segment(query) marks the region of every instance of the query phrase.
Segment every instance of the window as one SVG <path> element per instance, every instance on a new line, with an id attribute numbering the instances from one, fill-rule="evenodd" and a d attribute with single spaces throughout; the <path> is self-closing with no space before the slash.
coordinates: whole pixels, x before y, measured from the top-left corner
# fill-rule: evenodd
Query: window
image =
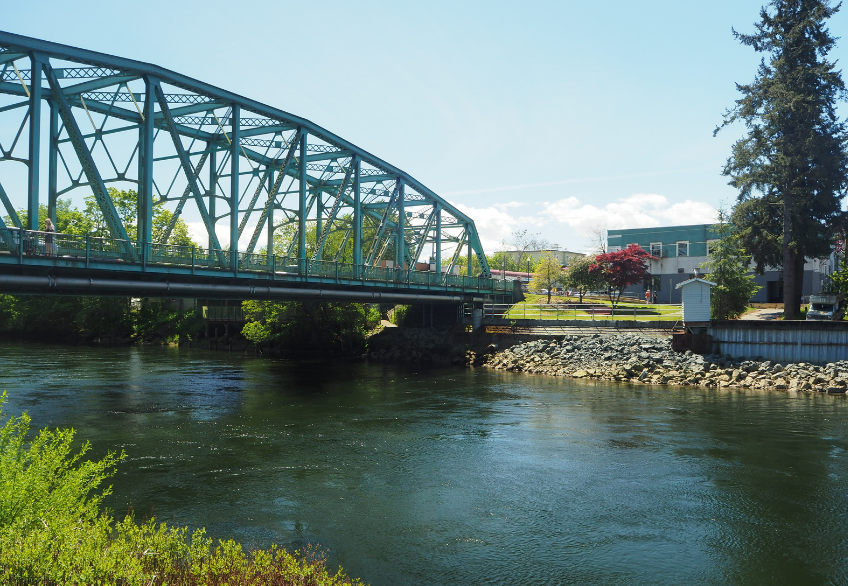
<path id="1" fill-rule="evenodd" d="M 609 252 L 616 252 L 621 250 L 621 247 L 619 246 L 610 246 L 609 248 Z"/>
<path id="2" fill-rule="evenodd" d="M 708 255 L 712 253 L 713 248 L 716 244 L 719 241 L 715 239 L 713 240 L 708 240 L 706 244 L 707 244 L 707 253 Z"/>
<path id="3" fill-rule="evenodd" d="M 662 242 L 651 242 L 650 245 L 650 255 L 657 257 L 662 257 Z"/>
<path id="4" fill-rule="evenodd" d="M 689 241 L 677 241 L 677 257 L 689 257 Z"/>

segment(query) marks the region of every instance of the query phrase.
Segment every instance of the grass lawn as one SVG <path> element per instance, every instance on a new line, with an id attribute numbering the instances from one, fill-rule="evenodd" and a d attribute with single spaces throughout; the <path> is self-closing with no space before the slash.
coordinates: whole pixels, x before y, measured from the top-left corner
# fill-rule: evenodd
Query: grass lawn
<path id="1" fill-rule="evenodd" d="M 623 302 L 619 303 L 615 310 L 614 315 L 610 315 L 611 311 L 611 303 L 607 300 L 595 298 L 584 298 L 583 305 L 592 304 L 594 308 L 575 309 L 556 306 L 580 304 L 579 297 L 552 297 L 552 301 L 560 302 L 547 305 L 547 295 L 527 294 L 525 301 L 513 305 L 503 319 L 590 320 L 602 321 L 607 320 L 646 321 L 676 321 L 680 319 L 681 309 L 679 305 L 650 304 Z"/>

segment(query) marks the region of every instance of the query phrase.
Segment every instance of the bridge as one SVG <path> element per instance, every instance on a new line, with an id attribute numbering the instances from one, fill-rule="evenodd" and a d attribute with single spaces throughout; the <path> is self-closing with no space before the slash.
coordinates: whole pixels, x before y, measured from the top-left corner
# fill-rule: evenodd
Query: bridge
<path id="1" fill-rule="evenodd" d="M 305 119 L 155 65 L 0 31 L 0 250 L 0 292 L 227 298 L 305 298 L 446 302 L 510 300 L 513 284 L 492 279 L 473 220 L 402 170 Z M 109 236 L 43 233 L 39 209 L 43 204 L 55 224 L 59 198 L 93 195 Z M 180 218 L 202 220 L 206 246 L 178 246 L 167 243 Z M 135 225 L 127 225 L 109 193 L 111 187 L 136 192 Z M 455 274 L 461 257 L 469 268 L 476 257 L 480 273 L 469 277 Z M 168 225 L 154 227 L 154 208 L 170 211 Z M 217 228 L 223 227 L 229 243 L 219 241 Z M 15 209 L 27 209 L 24 222 Z"/>

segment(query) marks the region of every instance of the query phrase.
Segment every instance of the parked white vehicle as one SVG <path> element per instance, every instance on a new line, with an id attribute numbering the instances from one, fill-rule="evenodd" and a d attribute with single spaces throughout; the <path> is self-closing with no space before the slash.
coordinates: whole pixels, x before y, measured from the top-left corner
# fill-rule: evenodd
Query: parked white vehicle
<path id="1" fill-rule="evenodd" d="M 810 305 L 806 317 L 807 320 L 837 320 L 842 318 L 844 311 L 839 296 L 835 295 L 810 295 Z"/>

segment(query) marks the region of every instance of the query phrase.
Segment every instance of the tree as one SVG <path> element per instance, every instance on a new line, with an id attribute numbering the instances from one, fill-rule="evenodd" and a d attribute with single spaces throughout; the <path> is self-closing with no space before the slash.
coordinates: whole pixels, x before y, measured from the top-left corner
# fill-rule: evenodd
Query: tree
<path id="1" fill-rule="evenodd" d="M 541 258 L 534 268 L 534 274 L 528 286 L 528 290 L 547 290 L 547 302 L 550 303 L 551 299 L 552 289 L 563 282 L 563 269 L 558 259 L 552 253 L 545 253 Z"/>
<path id="2" fill-rule="evenodd" d="M 172 212 L 164 208 L 164 202 L 159 201 L 154 203 L 153 210 L 153 222 L 152 229 L 154 242 L 182 246 L 199 246 L 191 238 L 188 231 L 188 227 L 182 218 L 178 219 L 167 241 L 161 242 L 162 237 L 173 216 Z M 123 224 L 130 240 L 137 240 L 137 203 L 138 193 L 133 190 L 126 190 L 120 191 L 114 188 L 109 188 L 108 193 Z M 104 217 L 94 196 L 89 194 L 85 199 L 85 207 L 82 213 L 89 221 L 90 229 L 90 235 L 98 237 L 110 237 L 110 233 Z"/>
<path id="3" fill-rule="evenodd" d="M 605 225 L 599 224 L 590 229 L 590 251 L 595 254 L 603 254 L 607 252 L 608 235 L 608 231 Z"/>
<path id="4" fill-rule="evenodd" d="M 625 249 L 613 252 L 597 255 L 594 262 L 590 267 L 590 272 L 600 276 L 606 285 L 608 296 L 613 308 L 616 307 L 625 288 L 629 286 L 643 282 L 650 277 L 647 266 L 646 260 L 654 258 L 646 251 L 634 243 Z"/>
<path id="5" fill-rule="evenodd" d="M 499 251 L 490 256 L 487 256 L 488 263 L 492 271 L 518 271 L 518 265 L 513 257 L 504 251 Z"/>
<path id="6" fill-rule="evenodd" d="M 735 143 L 722 173 L 732 179 L 728 183 L 739 190 L 739 204 L 732 217 L 740 229 L 740 241 L 753 256 L 760 272 L 765 265 L 782 266 L 784 279 L 784 316 L 791 320 L 799 311 L 805 258 L 829 255 L 832 235 L 845 220 L 839 203 L 848 185 L 848 131 L 836 114 L 836 102 L 847 94 L 836 64 L 825 59 L 835 43 L 824 22 L 837 12 L 841 5 L 831 6 L 829 0 L 772 0 L 760 13 L 761 21 L 755 25 L 756 33 L 749 35 L 732 32 L 741 43 L 768 55 L 768 63 L 764 57 L 752 84 L 736 86 L 743 96 L 724 115 L 724 122 L 716 131 L 737 121 L 745 122 L 748 134 Z"/>
<path id="7" fill-rule="evenodd" d="M 572 260 L 566 270 L 564 276 L 564 284 L 569 288 L 578 292 L 580 302 L 582 303 L 583 297 L 587 292 L 605 287 L 605 283 L 600 273 L 590 270 L 596 262 L 595 258 L 591 256 L 587 256 L 579 259 Z"/>
<path id="8" fill-rule="evenodd" d="M 242 331 L 245 338 L 258 346 L 274 343 L 299 351 L 318 348 L 345 351 L 364 348 L 366 332 L 380 322 L 380 315 L 375 306 L 357 303 L 302 301 L 266 301 L 250 300 L 242 303 L 246 323 Z"/>
<path id="9" fill-rule="evenodd" d="M 744 313 L 751 298 L 761 287 L 755 283 L 753 275 L 749 274 L 748 267 L 750 257 L 742 245 L 740 236 L 734 232 L 732 225 L 726 222 L 724 213 L 720 212 L 719 217 L 720 223 L 712 226 L 712 230 L 720 239 L 712 245 L 708 255 L 708 259 L 704 266 L 709 273 L 709 278 L 717 284 L 711 291 L 711 318 L 716 319 L 733 319 Z"/>
<path id="10" fill-rule="evenodd" d="M 502 244 L 505 248 L 518 253 L 514 258 L 516 267 L 520 271 L 524 265 L 529 250 L 541 250 L 548 247 L 548 241 L 542 238 L 540 233 L 529 234 L 527 229 L 513 231 L 508 241 L 504 240 Z"/>
<path id="11" fill-rule="evenodd" d="M 838 270 L 831 274 L 829 278 L 829 282 L 824 290 L 834 293 L 842 294 L 844 296 L 848 296 L 848 254 L 843 254 L 839 260 Z"/>
<path id="12" fill-rule="evenodd" d="M 78 235 L 85 235 L 90 233 L 94 227 L 91 218 L 71 205 L 71 199 L 57 199 L 55 228 L 58 233 Z M 23 225 L 27 226 L 28 211 L 22 209 L 18 211 L 18 215 Z M 49 216 L 46 204 L 41 204 L 39 207 L 39 218 L 48 218 Z"/>

